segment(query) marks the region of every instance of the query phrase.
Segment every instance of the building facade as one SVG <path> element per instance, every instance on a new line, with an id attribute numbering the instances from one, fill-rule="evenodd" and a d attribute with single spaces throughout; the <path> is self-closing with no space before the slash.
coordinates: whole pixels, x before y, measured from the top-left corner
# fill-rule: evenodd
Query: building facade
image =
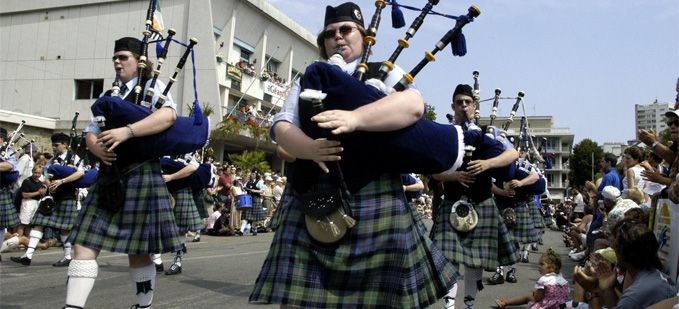
<path id="1" fill-rule="evenodd" d="M 160 2 L 165 29 L 172 28 L 177 32 L 174 39 L 186 43 L 192 36 L 199 41 L 194 48 L 195 63 L 188 61 L 170 92 L 178 106 L 178 115 L 188 115 L 194 100 L 194 84 L 201 105 L 211 110 L 210 121 L 213 132 L 210 145 L 217 160 L 228 160 L 228 154 L 257 149 L 265 151 L 275 170 L 283 167 L 274 155 L 275 146 L 266 136 L 268 121 L 281 107 L 292 80 L 306 69 L 306 65 L 318 58 L 314 35 L 280 12 L 266 0 L 164 0 Z M 125 36 L 141 38 L 149 0 L 76 0 L 34 1 L 4 0 L 0 8 L 0 93 L 0 125 L 11 130 L 22 120 L 26 121 L 28 138 L 37 138 L 42 150 L 50 149 L 39 134 L 70 130 L 73 117 L 79 111 L 77 129 L 82 130 L 90 120 L 89 107 L 102 91 L 109 89 L 115 77 L 110 58 L 115 40 Z M 185 49 L 177 44 L 172 44 L 159 79 L 167 83 Z M 218 134 L 224 118 L 232 118 L 238 126 L 227 134 Z M 149 49 L 151 61 L 157 58 L 152 44 Z"/>
<path id="2" fill-rule="evenodd" d="M 656 99 L 654 103 L 645 105 L 635 104 L 635 132 L 640 129 L 651 129 L 656 131 L 654 132 L 661 132 L 667 128 L 665 121 L 665 114 L 669 109 L 673 107 L 673 103 L 659 103 Z"/>
<path id="3" fill-rule="evenodd" d="M 570 171 L 567 160 L 572 152 L 574 139 L 574 135 L 569 128 L 560 128 L 554 127 L 552 116 L 527 116 L 528 129 L 528 133 L 531 137 L 536 150 L 541 149 L 540 153 L 543 158 L 549 160 L 551 164 L 546 164 L 542 166 L 548 182 L 548 187 L 552 200 L 558 202 L 563 200 L 566 195 L 566 190 L 569 186 L 568 178 Z M 507 132 L 508 136 L 519 137 L 520 118 L 512 121 Z M 497 117 L 494 121 L 495 126 L 500 126 L 508 122 L 508 117 Z M 483 117 L 479 120 L 481 125 L 485 125 L 489 123 L 490 117 Z"/>

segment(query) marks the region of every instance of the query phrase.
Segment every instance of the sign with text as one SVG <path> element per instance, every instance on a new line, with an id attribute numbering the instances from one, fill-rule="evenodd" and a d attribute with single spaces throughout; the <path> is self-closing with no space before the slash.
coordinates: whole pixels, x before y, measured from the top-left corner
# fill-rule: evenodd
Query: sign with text
<path id="1" fill-rule="evenodd" d="M 288 88 L 280 84 L 274 82 L 266 81 L 263 83 L 264 89 L 264 93 L 276 98 L 283 98 L 283 100 L 286 96 L 287 98 Z"/>
<path id="2" fill-rule="evenodd" d="M 227 78 L 229 78 L 235 81 L 236 81 L 240 82 L 242 79 L 242 73 L 241 69 L 240 69 L 235 66 L 228 64 L 227 65 Z"/>

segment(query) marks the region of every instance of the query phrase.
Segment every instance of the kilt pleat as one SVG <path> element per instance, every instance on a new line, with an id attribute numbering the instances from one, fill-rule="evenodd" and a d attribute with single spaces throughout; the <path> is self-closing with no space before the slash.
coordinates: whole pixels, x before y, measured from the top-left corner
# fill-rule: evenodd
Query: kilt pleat
<path id="1" fill-rule="evenodd" d="M 71 230 L 77 219 L 79 211 L 77 209 L 77 201 L 70 197 L 59 200 L 56 200 L 56 209 L 52 214 L 47 216 L 43 215 L 38 211 L 35 214 L 32 224 L 38 226 L 50 227 L 55 229 L 66 230 Z"/>
<path id="2" fill-rule="evenodd" d="M 270 250 L 250 296 L 250 303 L 275 303 L 304 308 L 418 308 L 432 305 L 447 292 L 458 277 L 457 270 L 416 226 L 411 212 L 406 203 L 399 176 L 391 177 L 385 175 L 366 186 L 352 196 L 351 203 L 352 215 L 358 223 L 336 244 L 321 244 L 311 239 L 306 231 L 300 199 L 290 194 L 282 199 L 276 215 L 280 217 L 280 224 L 274 236 Z"/>
<path id="3" fill-rule="evenodd" d="M 266 214 L 263 209 L 262 204 L 262 198 L 253 196 L 252 199 L 252 207 L 248 208 L 241 208 L 241 220 L 247 220 L 254 223 L 266 220 Z"/>
<path id="4" fill-rule="evenodd" d="M 533 220 L 528 208 L 528 204 L 525 202 L 519 202 L 514 209 L 516 214 L 516 226 L 513 230 L 514 241 L 525 244 L 539 241 L 538 240 L 538 232 L 534 227 Z"/>
<path id="5" fill-rule="evenodd" d="M 539 209 L 537 208 L 536 207 L 535 202 L 533 199 L 532 201 L 528 203 L 529 210 L 533 220 L 534 226 L 534 228 L 542 230 L 545 228 L 544 220 L 542 215 Z"/>
<path id="6" fill-rule="evenodd" d="M 453 203 L 449 201 L 444 200 L 435 219 L 431 234 L 431 239 L 444 253 L 449 260 L 457 264 L 463 264 L 468 267 L 475 268 L 483 268 L 489 271 L 495 271 L 497 266 L 505 266 L 514 264 L 519 258 L 517 250 L 512 239 L 511 235 L 503 221 L 499 211 L 492 197 L 473 204 L 478 214 L 479 220 L 477 226 L 469 232 L 457 232 L 453 227 L 449 219 Z"/>
<path id="7" fill-rule="evenodd" d="M 192 191 L 192 193 L 193 199 L 199 214 L 200 218 L 205 218 L 209 217 L 208 208 L 208 203 L 205 202 L 205 197 L 207 193 L 204 188 L 200 190 L 195 192 Z"/>
<path id="8" fill-rule="evenodd" d="M 98 207 L 98 189 L 96 184 L 92 186 L 70 235 L 69 241 L 92 249 L 131 254 L 156 253 L 175 252 L 181 249 L 181 244 L 170 205 L 168 192 L 160 171 L 160 164 L 156 161 L 143 164 L 126 175 L 124 180 L 127 184 L 123 208 L 116 212 L 112 212 Z"/>
<path id="9" fill-rule="evenodd" d="M 14 206 L 11 192 L 9 188 L 0 188 L 0 228 L 12 228 L 18 226 L 20 222 L 19 216 L 16 207 Z"/>
<path id="10" fill-rule="evenodd" d="M 203 223 L 193 198 L 192 192 L 190 188 L 184 188 L 172 193 L 175 200 L 175 205 L 173 209 L 174 219 L 179 233 L 185 233 L 189 231 L 196 231 L 202 228 Z"/>

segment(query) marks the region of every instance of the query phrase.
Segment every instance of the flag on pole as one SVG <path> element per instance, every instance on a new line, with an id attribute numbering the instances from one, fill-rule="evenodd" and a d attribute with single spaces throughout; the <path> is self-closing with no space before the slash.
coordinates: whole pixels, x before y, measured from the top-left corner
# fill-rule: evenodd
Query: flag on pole
<path id="1" fill-rule="evenodd" d="M 152 28 L 157 32 L 161 34 L 164 29 L 164 24 L 161 12 L 160 5 L 160 0 L 155 0 L 155 9 L 153 15 Z"/>

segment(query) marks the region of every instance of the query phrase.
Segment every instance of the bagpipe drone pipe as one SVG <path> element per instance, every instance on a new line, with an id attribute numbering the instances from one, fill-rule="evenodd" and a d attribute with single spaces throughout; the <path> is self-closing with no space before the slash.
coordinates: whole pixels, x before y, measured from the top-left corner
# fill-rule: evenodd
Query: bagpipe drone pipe
<path id="1" fill-rule="evenodd" d="M 197 170 L 192 174 L 190 176 L 175 180 L 166 183 L 169 191 L 173 193 L 181 189 L 188 188 L 192 188 L 193 190 L 207 188 L 212 185 L 211 180 L 213 179 L 212 170 L 212 164 L 199 164 Z M 186 166 L 186 163 L 166 157 L 160 158 L 161 169 L 164 174 L 172 174 L 177 172 Z"/>
<path id="2" fill-rule="evenodd" d="M 360 131 L 329 137 L 341 142 L 344 151 L 339 155 L 343 158 L 339 162 L 351 192 L 355 191 L 381 173 L 418 173 L 429 174 L 453 171 L 462 164 L 462 154 L 464 143 L 479 141 L 477 136 L 483 136 L 483 132 L 471 132 L 465 137 L 459 127 L 441 124 L 421 118 L 415 124 L 399 130 L 384 132 L 370 132 Z M 309 120 L 318 111 L 314 106 L 319 100 L 326 110 L 352 110 L 383 98 L 385 94 L 376 88 L 344 72 L 338 66 L 325 62 L 316 62 L 308 66 L 300 82 L 302 90 L 299 101 L 299 113 L 302 131 L 312 138 L 324 137 L 325 133 L 314 123 Z M 436 44 L 435 52 L 444 48 L 461 29 L 465 25 L 481 12 L 473 6 L 465 17 Z M 298 175 L 295 179 L 303 179 L 306 175 L 318 173 L 318 168 L 314 162 L 306 160 L 297 160 L 294 173 Z M 414 77 L 428 61 L 433 61 L 432 53 L 428 52 L 426 58 L 412 71 L 397 83 L 394 89 L 398 91 L 406 89 Z M 305 90 L 311 90 L 310 96 L 305 98 Z M 303 186 L 298 186 L 298 191 L 304 190 Z"/>

